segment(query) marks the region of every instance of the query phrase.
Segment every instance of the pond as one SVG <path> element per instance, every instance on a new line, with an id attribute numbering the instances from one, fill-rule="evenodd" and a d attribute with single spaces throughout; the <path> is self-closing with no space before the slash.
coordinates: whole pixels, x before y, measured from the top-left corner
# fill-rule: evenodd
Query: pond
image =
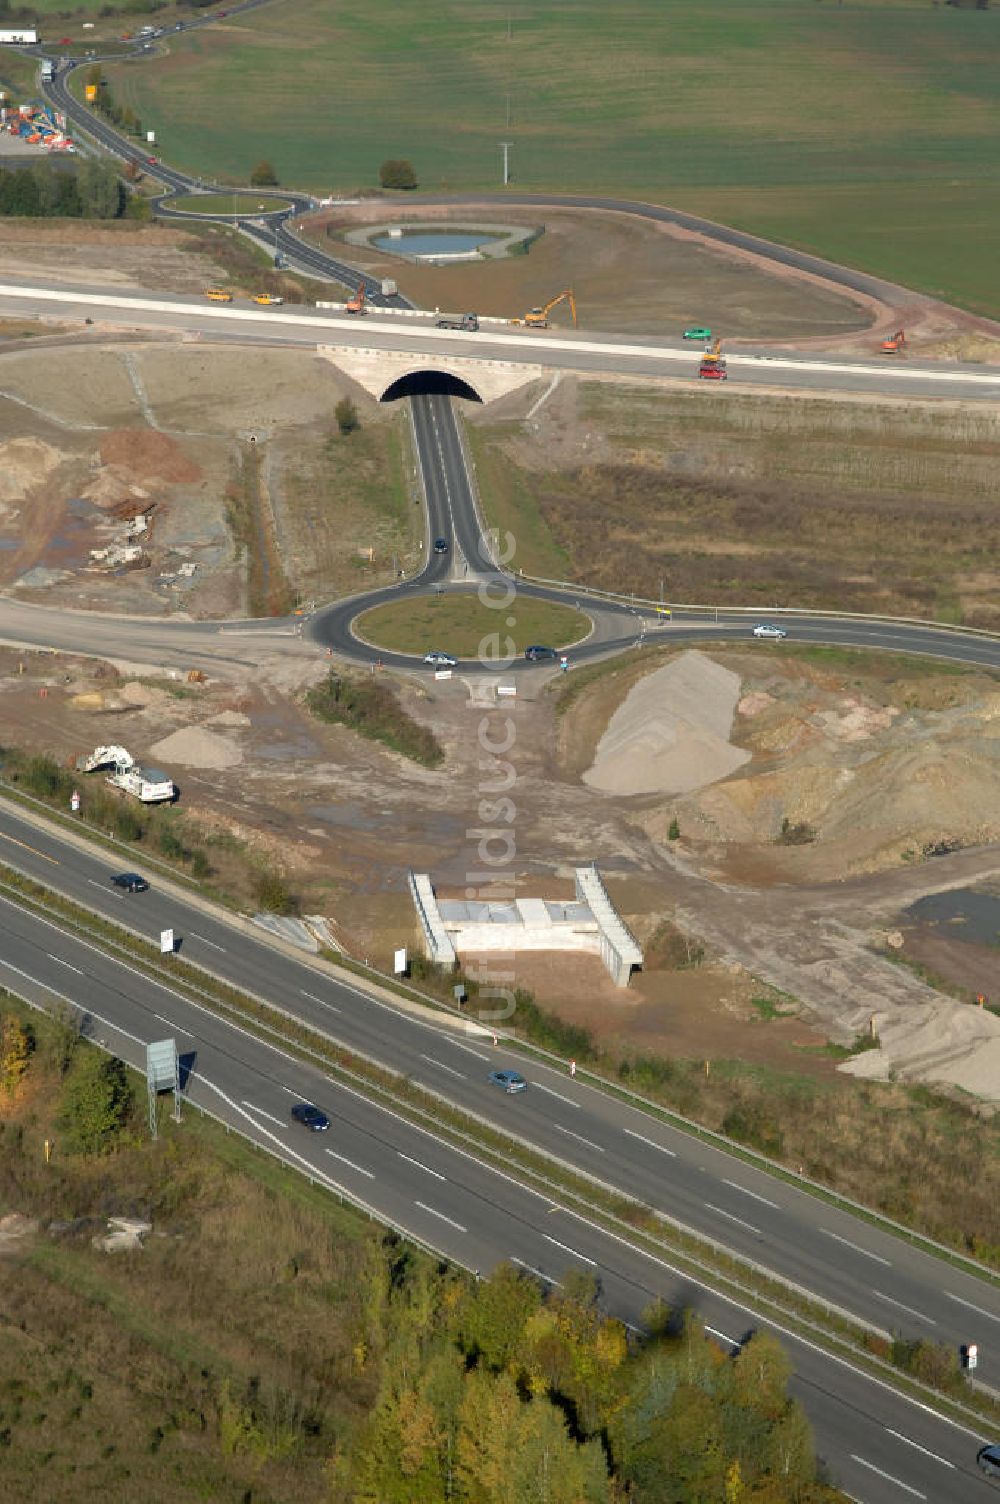
<path id="1" fill-rule="evenodd" d="M 938 925 L 944 924 L 953 925 L 956 938 L 975 943 L 994 946 L 1000 944 L 1000 897 L 967 889 L 958 889 L 927 896 L 913 904 L 906 912 L 906 917 L 915 922 Z"/>
<path id="2" fill-rule="evenodd" d="M 482 231 L 474 232 L 454 230 L 433 231 L 421 229 L 394 236 L 387 233 L 374 237 L 371 243 L 378 249 L 410 256 L 426 256 L 456 254 L 473 252 L 484 242 L 493 238 L 489 233 Z"/>

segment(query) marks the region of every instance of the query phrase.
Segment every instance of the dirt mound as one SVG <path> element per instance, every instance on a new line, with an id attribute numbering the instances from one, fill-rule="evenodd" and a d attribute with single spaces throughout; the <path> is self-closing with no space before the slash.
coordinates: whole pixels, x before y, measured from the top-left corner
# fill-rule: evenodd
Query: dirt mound
<path id="1" fill-rule="evenodd" d="M 697 651 L 689 651 L 637 682 L 617 710 L 597 748 L 594 763 L 583 779 L 591 786 L 611 793 L 630 795 L 653 792 L 678 793 L 701 788 L 727 776 L 748 760 L 751 754 L 730 744 L 729 734 L 740 691 L 740 676 Z"/>
<path id="2" fill-rule="evenodd" d="M 243 753 L 231 739 L 202 728 L 191 727 L 179 729 L 159 742 L 150 749 L 150 756 L 166 763 L 174 762 L 191 768 L 224 769 L 239 765 L 243 760 Z"/>
<path id="3" fill-rule="evenodd" d="M 111 431 L 101 439 L 100 458 L 104 465 L 117 466 L 132 473 L 138 479 L 174 483 L 191 483 L 201 478 L 201 469 L 184 454 L 177 442 L 168 435 L 150 428 L 129 428 Z"/>

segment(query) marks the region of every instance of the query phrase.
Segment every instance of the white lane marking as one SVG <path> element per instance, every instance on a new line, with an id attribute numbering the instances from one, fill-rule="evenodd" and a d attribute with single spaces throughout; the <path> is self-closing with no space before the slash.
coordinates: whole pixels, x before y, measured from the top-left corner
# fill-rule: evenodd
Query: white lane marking
<path id="1" fill-rule="evenodd" d="M 850 1248 L 856 1252 L 887 1267 L 892 1267 L 890 1260 L 873 1253 L 826 1228 L 819 1228 L 820 1232 L 841 1244 Z"/>
<path id="2" fill-rule="evenodd" d="M 724 1179 L 723 1183 L 752 1198 L 773 1209 L 780 1209 L 777 1203 L 731 1180 Z"/>
<path id="3" fill-rule="evenodd" d="M 758 1236 L 764 1237 L 761 1230 L 743 1219 L 735 1215 L 715 1206 L 710 1203 L 705 1203 L 706 1208 L 743 1227 L 751 1231 Z"/>
<path id="4" fill-rule="evenodd" d="M 947 1290 L 943 1292 L 948 1298 L 986 1318 L 996 1322 L 1000 1321 L 1000 1316 L 993 1313 L 958 1296 Z"/>
<path id="5" fill-rule="evenodd" d="M 188 932 L 190 938 L 197 940 L 224 954 L 227 953 L 225 948 L 213 941 L 193 931 Z"/>
<path id="6" fill-rule="evenodd" d="M 903 1434 L 891 1428 L 886 1428 L 888 1433 L 904 1443 L 912 1447 L 926 1456 L 953 1470 L 955 1469 L 955 1464 L 949 1460 L 942 1457 Z"/>
<path id="7" fill-rule="evenodd" d="M 627 1128 L 622 1131 L 627 1135 L 671 1157 L 677 1157 L 676 1152 L 657 1142 L 633 1130 Z"/>
<path id="8" fill-rule="evenodd" d="M 509 1260 L 522 1269 L 530 1273 L 547 1284 L 555 1287 L 562 1288 L 562 1282 L 547 1274 L 517 1257 L 512 1255 Z"/>
<path id="9" fill-rule="evenodd" d="M 885 1480 L 891 1482 L 909 1494 L 926 1501 L 926 1495 L 876 1466 L 872 1463 L 856 1454 L 850 1454 L 852 1460 L 865 1467 Z"/>
<path id="10" fill-rule="evenodd" d="M 312 994 L 304 989 L 300 989 L 300 994 L 306 998 L 336 1013 L 340 1013 L 341 1009 L 323 999 Z"/>
<path id="11" fill-rule="evenodd" d="M 555 1090 L 536 1081 L 530 1083 L 536 1090 L 540 1090 L 579 1110 L 580 1104 Z"/>
<path id="12" fill-rule="evenodd" d="M 438 1218 L 457 1230 L 463 1233 L 467 1233 L 467 1228 L 445 1214 L 419 1201 L 415 1201 L 415 1205 L 429 1214 Z"/>
<path id="13" fill-rule="evenodd" d="M 577 1133 L 558 1124 L 554 1124 L 556 1130 L 575 1139 L 586 1146 L 598 1152 L 606 1152 L 603 1146 L 599 1145 Z"/>
<path id="14" fill-rule="evenodd" d="M 425 1054 L 421 1053 L 420 1058 L 426 1062 L 460 1079 L 467 1079 L 464 1073 L 460 1072 Z"/>
<path id="15" fill-rule="evenodd" d="M 398 1156 L 415 1167 L 441 1181 L 445 1181 L 447 1177 L 439 1172 L 429 1167 L 401 1151 L 397 1151 Z"/>
<path id="16" fill-rule="evenodd" d="M 104 892 L 108 892 L 108 885 L 92 878 L 88 878 L 87 881 L 89 884 L 99 888 Z"/>
<path id="17" fill-rule="evenodd" d="M 51 996 L 54 996 L 88 1018 L 94 1019 L 123 1037 L 145 1048 L 146 1041 L 134 1035 L 109 1019 L 95 1012 L 90 1008 L 38 979 L 5 959 L 0 958 L 0 967 L 5 968 L 38 987 Z"/>
<path id="18" fill-rule="evenodd" d="M 741 1345 L 738 1339 L 733 1338 L 721 1331 L 705 1324 L 704 1330 L 711 1335 L 715 1336 L 735 1349 Z"/>
<path id="19" fill-rule="evenodd" d="M 554 1238 L 550 1235 L 544 1234 L 545 1239 L 572 1257 L 580 1260 L 592 1266 L 596 1266 L 596 1261 L 584 1255 L 578 1251 Z"/>
<path id="20" fill-rule="evenodd" d="M 171 1019 L 159 1013 L 154 1013 L 153 1016 L 163 1023 L 177 1032 L 187 1037 L 191 1037 L 191 1031 L 177 1024 Z"/>
<path id="21" fill-rule="evenodd" d="M 926 1315 L 925 1313 L 915 1309 L 873 1288 L 872 1292 L 876 1297 L 932 1325 L 937 1325 L 936 1320 Z"/>
<path id="22" fill-rule="evenodd" d="M 241 1105 L 253 1112 L 282 1128 L 286 1126 L 285 1122 L 245 1099 L 241 1099 Z"/>
<path id="23" fill-rule="evenodd" d="M 345 1156 L 331 1149 L 326 1149 L 325 1152 L 332 1157 L 343 1163 L 360 1174 L 370 1179 L 375 1179 L 374 1173 L 356 1164 Z"/>
<path id="24" fill-rule="evenodd" d="M 46 952 L 49 958 L 80 976 L 84 975 L 83 971 L 57 955 Z"/>
<path id="25" fill-rule="evenodd" d="M 474 1048 L 457 1040 L 453 1039 L 448 1036 L 443 1036 L 450 1043 L 454 1046 L 484 1061 L 488 1061 L 491 1057 L 485 1052 Z"/>

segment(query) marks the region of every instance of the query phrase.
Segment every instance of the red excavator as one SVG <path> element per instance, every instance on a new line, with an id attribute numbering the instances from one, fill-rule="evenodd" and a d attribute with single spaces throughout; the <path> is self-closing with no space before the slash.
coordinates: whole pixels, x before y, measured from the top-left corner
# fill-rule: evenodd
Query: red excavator
<path id="1" fill-rule="evenodd" d="M 354 314 L 361 315 L 365 313 L 365 305 L 366 299 L 365 284 L 362 282 L 353 295 L 344 305 L 344 311 L 348 314 Z"/>
<path id="2" fill-rule="evenodd" d="M 905 347 L 906 341 L 904 330 L 900 329 L 895 332 L 892 336 L 885 339 L 882 343 L 880 348 L 882 354 L 897 354 Z"/>
<path id="3" fill-rule="evenodd" d="M 701 379 L 727 380 L 728 376 L 725 357 L 721 353 L 721 340 L 716 338 L 712 344 L 705 347 L 700 364 L 699 375 Z"/>

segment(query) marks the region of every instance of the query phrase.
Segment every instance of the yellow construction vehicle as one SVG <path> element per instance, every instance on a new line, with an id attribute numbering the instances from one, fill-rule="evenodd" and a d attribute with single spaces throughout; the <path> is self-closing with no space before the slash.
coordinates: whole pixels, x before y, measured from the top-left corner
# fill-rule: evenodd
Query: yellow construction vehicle
<path id="1" fill-rule="evenodd" d="M 574 292 L 568 289 L 563 291 L 543 306 L 532 308 L 520 319 L 510 320 L 513 325 L 522 325 L 532 328 L 545 328 L 549 327 L 548 315 L 558 304 L 564 301 L 568 302 L 572 318 L 573 328 L 577 327 L 577 313 Z"/>

